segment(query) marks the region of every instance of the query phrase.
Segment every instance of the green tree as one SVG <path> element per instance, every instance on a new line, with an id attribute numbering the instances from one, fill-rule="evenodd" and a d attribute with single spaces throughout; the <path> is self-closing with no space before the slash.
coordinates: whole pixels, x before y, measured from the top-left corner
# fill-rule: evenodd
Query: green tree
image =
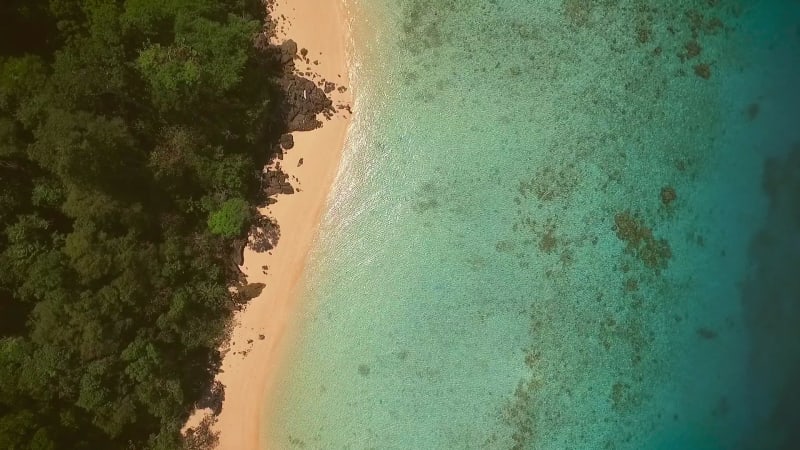
<path id="1" fill-rule="evenodd" d="M 148 82 L 152 96 L 157 105 L 166 110 L 181 110 L 182 108 L 195 106 L 199 100 L 210 95 L 225 95 L 241 81 L 243 71 L 248 61 L 250 42 L 258 29 L 258 22 L 231 15 L 222 23 L 183 13 L 175 18 L 175 42 L 170 45 L 166 45 L 156 42 L 141 50 L 136 61 L 137 67 L 144 79 Z"/>
<path id="2" fill-rule="evenodd" d="M 55 443 L 45 428 L 40 428 L 37 423 L 35 415 L 30 410 L 24 410 L 9 414 L 0 416 L 0 448 L 11 450 L 49 450 L 57 448 Z"/>
<path id="3" fill-rule="evenodd" d="M 234 198 L 223 202 L 221 206 L 210 214 L 208 221 L 209 230 L 213 233 L 228 238 L 232 238 L 238 236 L 243 230 L 245 224 L 249 218 L 249 208 L 247 202 L 240 198 Z"/>
<path id="4" fill-rule="evenodd" d="M 210 384 L 220 359 L 218 349 L 235 306 L 228 287 L 238 278 L 228 259 L 230 240 L 247 229 L 258 172 L 268 130 L 280 128 L 269 122 L 269 66 L 251 43 L 262 22 L 259 0 L 11 0 L 0 5 L 0 94 L 0 306 L 0 448 L 16 449 L 179 448 L 181 421 Z M 33 31 L 42 32 L 31 40 L 17 38 Z"/>

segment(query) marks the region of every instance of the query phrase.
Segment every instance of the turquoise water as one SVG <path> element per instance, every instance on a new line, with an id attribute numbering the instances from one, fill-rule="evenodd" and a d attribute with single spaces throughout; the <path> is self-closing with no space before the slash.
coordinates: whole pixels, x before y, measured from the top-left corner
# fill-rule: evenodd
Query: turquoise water
<path id="1" fill-rule="evenodd" d="M 356 113 L 343 164 L 306 279 L 304 328 L 277 405 L 267 405 L 277 418 L 266 429 L 275 448 L 375 449 L 676 449 L 788 448 L 796 434 L 800 346 L 800 213 L 800 1 L 652 0 L 349 0 L 355 48 L 353 71 Z"/>

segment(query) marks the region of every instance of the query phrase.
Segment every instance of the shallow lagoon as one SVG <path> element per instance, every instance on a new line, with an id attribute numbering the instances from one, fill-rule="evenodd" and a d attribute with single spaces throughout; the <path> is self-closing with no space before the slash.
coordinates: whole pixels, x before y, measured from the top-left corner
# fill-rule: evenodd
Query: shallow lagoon
<path id="1" fill-rule="evenodd" d="M 740 1 L 349 0 L 356 51 L 352 57 L 357 110 L 342 168 L 305 283 L 306 323 L 277 408 L 277 420 L 266 428 L 278 448 L 501 448 L 779 448 L 791 438 L 799 391 L 792 384 L 800 371 L 800 288 L 795 268 L 800 265 L 800 201 L 800 3 L 774 0 Z"/>

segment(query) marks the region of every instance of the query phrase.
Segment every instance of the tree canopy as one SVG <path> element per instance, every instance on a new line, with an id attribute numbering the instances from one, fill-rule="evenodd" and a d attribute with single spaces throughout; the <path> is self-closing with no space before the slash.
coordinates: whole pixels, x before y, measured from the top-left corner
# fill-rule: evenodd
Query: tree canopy
<path id="1" fill-rule="evenodd" d="M 267 155 L 270 124 L 269 66 L 252 42 L 265 21 L 262 2 L 255 0 L 9 0 L 0 5 L 0 317 L 0 449 L 181 448 L 179 429 L 192 407 L 208 387 L 219 364 L 218 350 L 235 303 L 227 288 L 234 277 L 229 260 L 231 240 L 242 235 L 250 222 L 258 171 Z"/>

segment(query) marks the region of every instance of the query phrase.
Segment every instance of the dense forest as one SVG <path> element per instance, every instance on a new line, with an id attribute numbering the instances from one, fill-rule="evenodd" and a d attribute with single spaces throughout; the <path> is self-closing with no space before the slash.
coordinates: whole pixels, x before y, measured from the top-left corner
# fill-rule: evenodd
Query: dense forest
<path id="1" fill-rule="evenodd" d="M 0 5 L 0 329 L 0 449 L 44 449 L 181 448 L 180 427 L 194 404 L 208 389 L 219 363 L 218 349 L 238 300 L 229 288 L 236 278 L 231 252 L 233 239 L 244 236 L 252 220 L 260 170 L 281 130 L 274 109 L 275 84 L 269 81 L 270 71 L 279 71 L 256 45 L 267 18 L 259 0 L 4 0 Z"/>

